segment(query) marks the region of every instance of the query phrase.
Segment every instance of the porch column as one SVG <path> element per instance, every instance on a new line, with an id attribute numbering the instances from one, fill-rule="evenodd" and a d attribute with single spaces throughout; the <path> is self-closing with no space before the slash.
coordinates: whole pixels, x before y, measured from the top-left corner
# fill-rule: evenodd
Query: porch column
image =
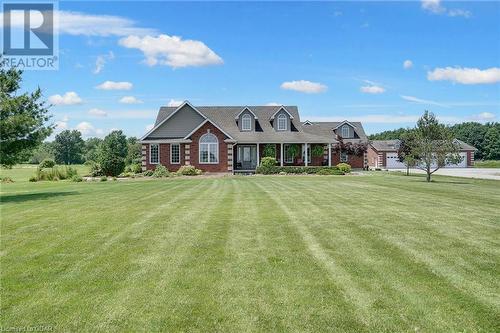
<path id="1" fill-rule="evenodd" d="M 305 166 L 308 166 L 308 144 L 306 143 L 304 144 L 305 148 Z"/>
<path id="2" fill-rule="evenodd" d="M 331 167 L 331 143 L 329 143 L 328 146 L 328 166 Z"/>
<path id="3" fill-rule="evenodd" d="M 257 166 L 261 165 L 260 164 L 260 153 L 259 148 L 260 144 L 258 142 L 257 145 L 257 150 L 256 148 L 257 156 Z"/>
<path id="4" fill-rule="evenodd" d="M 280 148 L 280 166 L 283 167 L 283 154 L 284 150 L 283 147 L 283 143 L 281 143 Z"/>

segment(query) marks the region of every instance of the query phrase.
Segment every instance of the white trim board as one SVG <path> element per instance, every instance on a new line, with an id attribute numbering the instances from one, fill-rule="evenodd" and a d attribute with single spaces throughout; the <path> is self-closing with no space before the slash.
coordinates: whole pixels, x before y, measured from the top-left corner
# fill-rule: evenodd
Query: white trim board
<path id="1" fill-rule="evenodd" d="M 258 118 L 256 115 L 249 107 L 245 106 L 235 117 L 235 120 L 238 119 L 241 114 L 242 113 L 247 110 L 253 115 L 255 119 L 259 119 Z"/>
<path id="2" fill-rule="evenodd" d="M 205 118 L 205 120 L 193 130 L 187 135 L 183 138 L 186 140 L 192 135 L 199 129 L 208 122 L 209 122 L 218 129 L 225 135 L 230 139 L 233 140 L 235 139 L 227 133 L 227 132 L 223 130 L 216 124 L 208 118 Z"/>
<path id="3" fill-rule="evenodd" d="M 292 121 L 294 118 L 291 114 L 285 107 L 286 106 L 281 105 L 277 111 L 270 117 L 270 120 L 274 120 L 276 114 L 282 110 L 284 110 L 289 116 Z"/>

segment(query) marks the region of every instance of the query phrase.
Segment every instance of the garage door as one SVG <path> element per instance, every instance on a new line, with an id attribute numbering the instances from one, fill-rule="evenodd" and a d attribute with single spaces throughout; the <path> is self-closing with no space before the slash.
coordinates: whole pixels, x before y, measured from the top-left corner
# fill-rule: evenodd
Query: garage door
<path id="1" fill-rule="evenodd" d="M 467 166 L 467 153 L 465 152 L 461 152 L 460 155 L 462 157 L 462 161 L 458 164 L 451 165 L 451 164 L 446 166 L 446 168 L 466 168 Z"/>
<path id="2" fill-rule="evenodd" d="M 398 159 L 397 153 L 387 153 L 386 156 L 386 168 L 389 169 L 397 169 L 406 168 L 406 166 L 401 162 Z"/>

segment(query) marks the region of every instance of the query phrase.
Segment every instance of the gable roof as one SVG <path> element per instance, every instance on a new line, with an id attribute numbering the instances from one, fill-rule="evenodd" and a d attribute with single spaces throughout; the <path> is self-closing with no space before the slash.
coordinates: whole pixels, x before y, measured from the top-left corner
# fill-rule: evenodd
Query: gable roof
<path id="1" fill-rule="evenodd" d="M 282 110 L 283 110 L 289 115 L 290 119 L 294 119 L 294 116 L 289 112 L 285 106 L 281 105 L 272 115 L 269 119 L 272 120 L 275 118 L 276 114 Z"/>
<path id="2" fill-rule="evenodd" d="M 345 121 L 340 122 L 337 126 L 333 128 L 334 130 L 339 128 L 340 127 L 345 124 L 347 124 L 352 127 L 355 128 L 356 128 L 356 126 L 348 121 L 347 120 L 343 120 Z"/>
<path id="3" fill-rule="evenodd" d="M 258 118 L 252 110 L 246 106 L 235 116 L 235 119 L 238 119 L 242 112 L 247 111 L 247 110 L 253 115 L 255 119 L 259 119 Z"/>
<path id="4" fill-rule="evenodd" d="M 304 130 L 311 132 L 316 132 L 320 131 L 324 133 L 330 133 L 334 136 L 333 131 L 338 128 L 342 125 L 346 123 L 353 127 L 354 131 L 360 139 L 349 139 L 345 138 L 343 142 L 367 142 L 368 138 L 365 132 L 361 122 L 350 122 L 346 121 L 338 122 L 314 122 L 308 121 L 310 125 L 306 126 L 303 126 Z"/>

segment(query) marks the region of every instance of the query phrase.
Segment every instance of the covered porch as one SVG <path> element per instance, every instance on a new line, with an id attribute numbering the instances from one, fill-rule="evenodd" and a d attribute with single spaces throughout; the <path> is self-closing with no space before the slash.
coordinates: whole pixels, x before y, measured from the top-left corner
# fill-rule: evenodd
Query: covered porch
<path id="1" fill-rule="evenodd" d="M 332 166 L 332 145 L 329 143 L 238 143 L 233 146 L 234 168 L 234 172 L 254 172 L 263 157 L 275 157 L 279 166 Z"/>

